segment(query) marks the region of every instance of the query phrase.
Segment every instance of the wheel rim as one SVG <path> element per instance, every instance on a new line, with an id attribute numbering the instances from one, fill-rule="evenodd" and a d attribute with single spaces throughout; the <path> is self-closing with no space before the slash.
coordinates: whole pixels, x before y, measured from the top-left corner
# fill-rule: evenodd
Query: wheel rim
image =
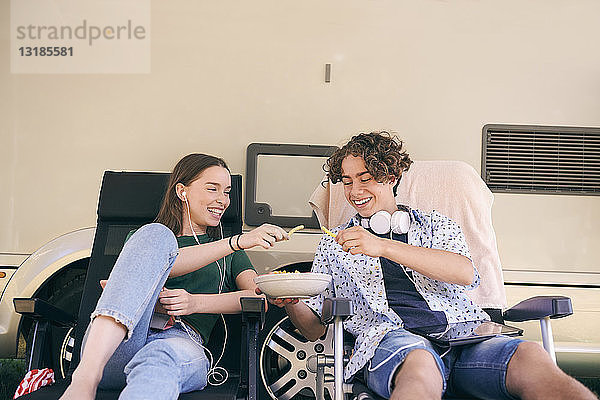
<path id="1" fill-rule="evenodd" d="M 333 334 L 330 330 L 322 337 L 313 343 L 304 338 L 286 316 L 276 324 L 266 337 L 261 348 L 260 361 L 260 374 L 267 393 L 275 400 L 304 400 L 315 399 L 316 387 L 316 371 L 314 371 L 314 358 L 318 354 L 333 355 Z M 324 385 L 327 399 L 332 397 L 330 395 L 333 391 L 332 375 L 327 373 L 327 369 L 325 376 L 327 381 Z M 310 361 L 312 368 L 308 368 Z"/>

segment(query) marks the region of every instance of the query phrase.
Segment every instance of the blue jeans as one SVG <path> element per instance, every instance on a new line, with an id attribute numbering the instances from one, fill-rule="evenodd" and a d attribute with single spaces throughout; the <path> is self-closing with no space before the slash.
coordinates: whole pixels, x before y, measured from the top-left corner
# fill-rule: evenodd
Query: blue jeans
<path id="1" fill-rule="evenodd" d="M 437 346 L 433 344 L 427 339 L 409 332 L 403 329 L 388 332 L 377 348 L 375 354 L 365 368 L 365 380 L 369 388 L 384 398 L 389 398 L 391 393 L 394 375 L 410 351 L 417 349 L 424 349 L 432 354 L 443 379 L 443 390 L 447 395 L 473 397 L 484 399 L 516 399 L 506 390 L 506 374 L 508 363 L 522 340 L 504 336 L 497 336 L 493 338 L 476 344 L 454 347 L 450 349 Z"/>
<path id="2" fill-rule="evenodd" d="M 114 353 L 106 365 L 99 387 L 103 389 L 123 389 L 119 399 L 177 399 L 179 394 L 204 388 L 207 383 L 207 372 L 210 364 L 201 345 L 201 338 L 192 330 L 185 330 L 180 322 L 170 329 L 162 331 L 149 329 L 150 322 L 157 299 L 178 254 L 177 240 L 171 230 L 160 224 L 154 223 L 143 226 L 137 230 L 126 243 L 117 260 L 104 290 L 91 317 L 92 319 L 99 315 L 112 317 L 127 328 L 127 336 Z"/>

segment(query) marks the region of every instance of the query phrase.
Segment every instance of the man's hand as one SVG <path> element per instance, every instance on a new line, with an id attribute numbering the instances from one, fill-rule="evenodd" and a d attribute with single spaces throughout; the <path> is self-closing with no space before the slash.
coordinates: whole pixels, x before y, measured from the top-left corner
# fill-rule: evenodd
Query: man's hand
<path id="1" fill-rule="evenodd" d="M 159 301 L 162 307 L 166 310 L 167 314 L 176 316 L 181 315 L 187 315 L 195 313 L 194 297 L 184 289 L 168 289 L 164 288 L 159 294 Z"/>
<path id="2" fill-rule="evenodd" d="M 264 224 L 249 232 L 241 234 L 237 242 L 242 249 L 248 249 L 257 246 L 263 247 L 265 249 L 270 249 L 276 242 L 290 239 L 288 233 L 279 226 L 268 224 Z"/>
<path id="3" fill-rule="evenodd" d="M 291 304 L 295 304 L 299 302 L 299 298 L 272 298 L 268 296 L 266 296 L 268 302 L 271 304 L 275 305 L 280 308 L 284 308 L 286 305 Z M 258 295 L 260 295 L 264 293 L 258 288 L 256 288 L 254 292 Z"/>
<path id="4" fill-rule="evenodd" d="M 373 257 L 382 257 L 385 243 L 385 239 L 380 238 L 372 234 L 360 226 L 354 226 L 338 232 L 335 240 L 342 246 L 344 251 L 350 252 L 352 254 L 364 254 Z"/>

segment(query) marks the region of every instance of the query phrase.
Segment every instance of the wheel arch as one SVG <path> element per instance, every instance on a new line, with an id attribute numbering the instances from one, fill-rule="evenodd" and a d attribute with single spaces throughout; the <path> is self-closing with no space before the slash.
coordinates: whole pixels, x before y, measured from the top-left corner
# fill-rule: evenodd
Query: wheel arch
<path id="1" fill-rule="evenodd" d="M 28 257 L 11 277 L 0 299 L 0 358 L 10 358 L 16 356 L 18 347 L 19 334 L 22 323 L 22 317 L 14 311 L 12 299 L 18 297 L 31 297 L 41 293 L 53 282 L 59 279 L 70 269 L 75 266 L 79 267 L 89 259 L 94 238 L 95 228 L 85 228 L 65 234 L 47 243 Z"/>

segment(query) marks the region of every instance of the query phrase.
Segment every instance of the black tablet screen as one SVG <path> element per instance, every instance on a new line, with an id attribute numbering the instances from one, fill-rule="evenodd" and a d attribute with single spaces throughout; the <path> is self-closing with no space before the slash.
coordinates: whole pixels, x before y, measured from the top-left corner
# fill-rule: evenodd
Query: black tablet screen
<path id="1" fill-rule="evenodd" d="M 435 343 L 447 346 L 461 345 L 479 342 L 493 337 L 497 335 L 517 336 L 522 334 L 523 330 L 518 328 L 489 321 L 469 321 L 465 322 L 453 323 L 446 325 L 442 325 L 418 327 L 407 329 L 410 331 L 421 336 L 423 336 Z"/>

